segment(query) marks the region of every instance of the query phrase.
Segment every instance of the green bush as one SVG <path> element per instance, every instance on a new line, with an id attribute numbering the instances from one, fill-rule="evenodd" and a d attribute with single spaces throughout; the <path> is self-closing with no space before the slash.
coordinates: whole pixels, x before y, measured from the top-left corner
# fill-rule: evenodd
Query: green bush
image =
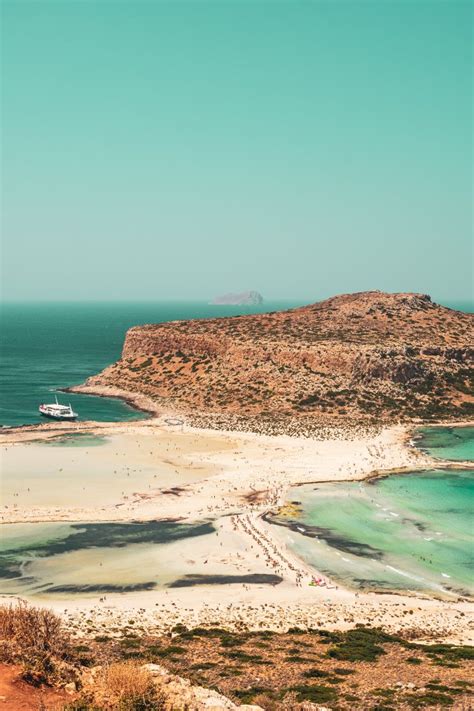
<path id="1" fill-rule="evenodd" d="M 298 701 L 309 701 L 317 703 L 331 702 L 336 699 L 336 692 L 330 687 L 319 685 L 297 685 L 289 688 L 288 691 L 292 691 L 296 693 Z"/>
<path id="2" fill-rule="evenodd" d="M 326 655 L 331 658 L 346 661 L 374 661 L 380 656 L 385 654 L 385 649 L 379 643 L 392 642 L 396 639 L 377 628 L 367 628 L 359 626 L 344 633 L 339 633 L 337 644 L 328 651 Z"/>

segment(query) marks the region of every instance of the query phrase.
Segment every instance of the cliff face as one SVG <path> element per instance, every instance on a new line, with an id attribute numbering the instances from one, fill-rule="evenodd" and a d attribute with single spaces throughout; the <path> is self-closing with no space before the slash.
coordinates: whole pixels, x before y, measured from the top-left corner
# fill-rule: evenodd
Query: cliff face
<path id="1" fill-rule="evenodd" d="M 433 304 L 428 296 L 417 294 L 389 294 L 378 292 L 363 292 L 335 297 L 316 304 L 284 312 L 216 319 L 174 322 L 134 327 L 127 333 L 121 360 L 88 381 L 88 385 L 108 385 L 142 393 L 166 405 L 186 411 L 286 417 L 306 417 L 335 420 L 352 416 L 358 420 L 464 418 L 474 416 L 474 316 Z"/>

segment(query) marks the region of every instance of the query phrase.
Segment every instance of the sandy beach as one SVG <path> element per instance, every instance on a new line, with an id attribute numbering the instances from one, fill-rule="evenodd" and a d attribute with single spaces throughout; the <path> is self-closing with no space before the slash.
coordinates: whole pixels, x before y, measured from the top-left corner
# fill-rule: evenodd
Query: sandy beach
<path id="1" fill-rule="evenodd" d="M 359 480 L 381 472 L 410 470 L 433 466 L 433 459 L 406 444 L 407 430 L 400 426 L 379 430 L 367 428 L 364 434 L 351 435 L 350 430 L 336 429 L 321 433 L 321 439 L 195 429 L 174 418 L 165 417 L 139 423 L 107 424 L 83 424 L 69 428 L 48 425 L 1 432 L 1 454 L 3 474 L 1 519 L 3 523 L 50 521 L 110 521 L 163 519 L 169 517 L 194 520 L 205 517 L 216 518 L 229 513 L 259 512 L 283 503 L 286 489 L 300 483 Z M 82 432 L 102 438 L 98 446 L 68 446 L 67 438 L 60 439 L 57 447 L 46 444 L 53 436 Z"/>
<path id="2" fill-rule="evenodd" d="M 59 610 L 78 633 L 104 630 L 113 618 L 118 626 L 133 609 L 146 630 L 165 631 L 180 623 L 188 625 L 216 624 L 234 629 L 286 629 L 297 626 L 345 629 L 359 622 L 383 626 L 390 631 L 402 631 L 415 638 L 467 642 L 473 639 L 469 624 L 474 608 L 467 599 L 438 600 L 426 595 L 366 593 L 346 589 L 327 578 L 324 587 L 308 587 L 315 572 L 288 549 L 261 517 L 267 510 L 283 504 L 289 487 L 303 483 L 360 480 L 376 474 L 434 467 L 437 462 L 410 445 L 410 431 L 402 426 L 352 431 L 344 428 L 323 431 L 312 438 L 197 429 L 172 416 L 158 416 L 142 422 L 113 424 L 83 423 L 71 427 L 58 424 L 3 430 L 1 444 L 3 480 L 1 523 L 166 521 L 192 522 L 213 521 L 214 533 L 168 544 L 155 553 L 144 547 L 133 561 L 137 569 L 153 569 L 153 565 L 170 573 L 164 582 L 189 575 L 195 583 L 181 587 L 160 586 L 152 590 L 105 594 L 34 596 L 34 601 Z M 81 570 L 83 552 L 75 551 L 76 560 L 62 581 L 66 585 L 77 582 L 74 570 Z M 89 438 L 83 445 L 63 437 L 87 431 Z M 113 549 L 106 557 L 104 574 L 115 565 Z M 277 576 L 278 583 L 259 582 L 256 576 Z M 226 582 L 207 584 L 204 576 L 212 575 Z M 53 444 L 51 438 L 60 435 L 64 438 Z"/>

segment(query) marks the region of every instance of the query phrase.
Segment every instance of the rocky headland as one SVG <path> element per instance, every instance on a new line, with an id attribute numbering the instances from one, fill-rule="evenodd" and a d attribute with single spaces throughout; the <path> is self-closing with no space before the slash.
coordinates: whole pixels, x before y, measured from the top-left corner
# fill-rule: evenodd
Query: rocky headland
<path id="1" fill-rule="evenodd" d="M 157 409 L 186 413 L 196 424 L 240 429 L 267 422 L 278 431 L 301 433 L 315 425 L 348 423 L 352 417 L 360 424 L 401 421 L 467 420 L 474 414 L 474 316 L 435 304 L 429 296 L 415 293 L 386 293 L 374 291 L 342 295 L 314 304 L 282 312 L 211 319 L 180 321 L 133 327 L 127 333 L 121 359 L 79 388 L 87 392 L 126 392 L 155 403 Z"/>

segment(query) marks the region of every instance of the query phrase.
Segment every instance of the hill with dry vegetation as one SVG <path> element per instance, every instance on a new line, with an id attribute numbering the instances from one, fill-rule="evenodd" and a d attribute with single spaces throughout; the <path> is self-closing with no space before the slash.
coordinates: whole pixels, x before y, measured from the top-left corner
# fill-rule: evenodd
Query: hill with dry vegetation
<path id="1" fill-rule="evenodd" d="M 471 673 L 473 648 L 469 646 L 434 643 L 426 638 L 426 629 L 420 630 L 424 643 L 360 624 L 341 632 L 312 628 L 291 628 L 285 632 L 241 629 L 237 632 L 212 626 L 188 628 L 181 624 L 173 626 L 166 635 L 142 628 L 139 616 L 123 626 L 116 624 L 97 630 L 90 619 L 85 618 L 81 629 L 46 609 L 20 604 L 0 607 L 0 697 L 4 711 L 167 711 L 212 709 L 226 711 L 303 711 L 326 708 L 348 711 L 363 709 L 374 711 L 433 709 L 471 709 L 473 682 Z"/>
<path id="2" fill-rule="evenodd" d="M 318 303 L 282 312 L 222 318 L 180 321 L 134 327 L 128 330 L 121 359 L 87 382 L 87 387 L 108 386 L 145 395 L 166 408 L 213 418 L 234 416 L 278 422 L 347 422 L 349 418 L 364 422 L 452 419 L 468 419 L 474 415 L 474 316 L 435 304 L 429 296 L 413 293 L 362 292 L 337 296 Z"/>

